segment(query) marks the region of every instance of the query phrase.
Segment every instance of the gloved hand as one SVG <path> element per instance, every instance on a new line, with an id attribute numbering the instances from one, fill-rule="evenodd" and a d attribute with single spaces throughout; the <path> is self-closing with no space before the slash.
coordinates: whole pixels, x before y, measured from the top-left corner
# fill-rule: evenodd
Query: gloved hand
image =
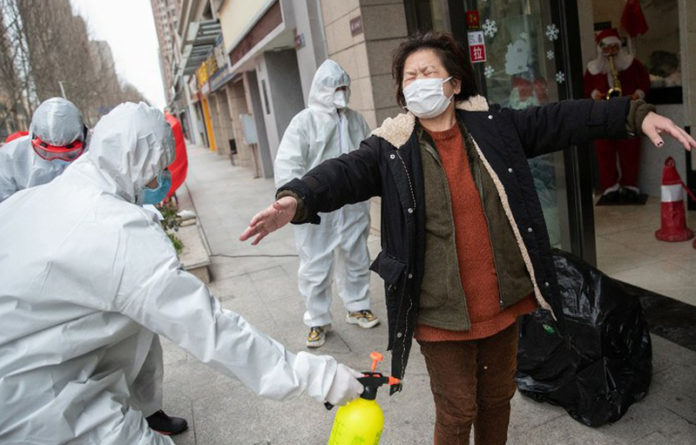
<path id="1" fill-rule="evenodd" d="M 363 385 L 356 379 L 363 376 L 362 374 L 342 364 L 338 364 L 335 376 L 331 386 L 326 396 L 326 401 L 333 405 L 343 405 L 347 403 L 360 395 L 364 390 Z"/>

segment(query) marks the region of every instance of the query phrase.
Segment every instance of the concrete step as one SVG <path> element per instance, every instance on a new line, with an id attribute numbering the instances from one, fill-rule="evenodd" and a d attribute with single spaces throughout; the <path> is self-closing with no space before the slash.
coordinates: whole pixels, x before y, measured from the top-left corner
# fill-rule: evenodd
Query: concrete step
<path id="1" fill-rule="evenodd" d="M 211 263 L 210 258 L 210 253 L 206 239 L 197 220 L 191 223 L 181 226 L 175 234 L 183 242 L 183 249 L 179 256 L 179 258 L 185 270 L 195 275 L 205 283 L 210 283 L 211 277 L 208 267 Z"/>

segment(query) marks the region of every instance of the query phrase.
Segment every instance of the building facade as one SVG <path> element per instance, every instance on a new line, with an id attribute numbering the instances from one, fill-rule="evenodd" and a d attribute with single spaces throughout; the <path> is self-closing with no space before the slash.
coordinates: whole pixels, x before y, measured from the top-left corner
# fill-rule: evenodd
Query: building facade
<path id="1" fill-rule="evenodd" d="M 165 98 L 168 104 L 172 101 L 174 94 L 174 82 L 176 74 L 177 65 L 180 61 L 180 53 L 178 49 L 179 44 L 177 30 L 181 4 L 181 0 L 151 0 L 151 4 L 160 51 L 160 66 L 164 87 L 165 85 Z"/>
<path id="2" fill-rule="evenodd" d="M 408 35 L 432 30 L 450 32 L 470 53 L 481 93 L 491 102 L 518 109 L 583 96 L 583 74 L 586 64 L 596 56 L 595 31 L 604 27 L 619 28 L 630 51 L 651 71 L 653 86 L 649 100 L 681 126 L 689 129 L 696 118 L 696 59 L 690 56 L 696 48 L 696 3 L 688 0 L 640 0 L 650 30 L 646 34 L 630 38 L 622 28 L 621 17 L 626 2 L 539 0 L 179 0 L 175 37 L 179 57 L 171 84 L 173 109 L 195 129 L 188 135 L 249 170 L 254 177 L 273 177 L 272 163 L 281 137 L 291 118 L 305 106 L 314 71 L 328 57 L 342 65 L 352 78 L 350 107 L 362 113 L 373 129 L 386 118 L 401 112 L 395 101 L 391 65 L 392 52 Z M 595 263 L 596 253 L 593 193 L 596 173 L 591 145 L 569 149 L 530 161 L 553 244 Z M 647 194 L 659 196 L 660 166 L 667 154 L 673 154 L 683 178 L 696 185 L 696 162 L 674 143 L 658 154 L 643 141 L 640 186 Z M 153 0 L 153 9 L 174 0 Z M 659 60 L 666 60 L 668 73 L 660 72 Z"/>

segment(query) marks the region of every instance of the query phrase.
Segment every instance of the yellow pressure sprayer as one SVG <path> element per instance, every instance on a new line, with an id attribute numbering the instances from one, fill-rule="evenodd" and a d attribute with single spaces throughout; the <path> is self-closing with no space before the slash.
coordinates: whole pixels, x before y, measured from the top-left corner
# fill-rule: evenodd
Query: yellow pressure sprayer
<path id="1" fill-rule="evenodd" d="M 384 418 L 382 410 L 375 400 L 378 388 L 384 384 L 393 385 L 401 383 L 398 379 L 376 372 L 378 362 L 383 359 L 382 354 L 375 351 L 370 354 L 372 361 L 371 371 L 363 373 L 363 377 L 357 379 L 364 385 L 364 390 L 360 397 L 355 399 L 337 410 L 328 445 L 378 445 L 384 424 Z M 325 405 L 327 409 L 332 409 L 332 405 L 326 401 Z"/>

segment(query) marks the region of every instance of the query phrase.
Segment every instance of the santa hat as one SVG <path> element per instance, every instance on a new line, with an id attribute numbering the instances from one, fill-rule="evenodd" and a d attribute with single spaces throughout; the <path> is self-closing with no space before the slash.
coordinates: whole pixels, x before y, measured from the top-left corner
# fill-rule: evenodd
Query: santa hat
<path id="1" fill-rule="evenodd" d="M 614 28 L 608 28 L 610 29 L 605 29 L 598 33 L 595 37 L 595 41 L 597 45 L 603 44 L 604 45 L 619 44 L 620 46 L 621 42 L 620 37 L 618 31 Z"/>

